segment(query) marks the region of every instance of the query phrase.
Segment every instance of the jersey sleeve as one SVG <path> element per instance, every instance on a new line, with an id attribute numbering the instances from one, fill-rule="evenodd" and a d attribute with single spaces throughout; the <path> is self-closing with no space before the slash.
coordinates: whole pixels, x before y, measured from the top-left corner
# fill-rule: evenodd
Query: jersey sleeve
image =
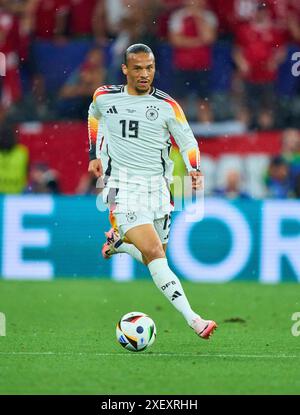
<path id="1" fill-rule="evenodd" d="M 92 160 L 97 158 L 96 155 L 96 147 L 99 128 L 100 126 L 101 114 L 98 103 L 97 102 L 97 90 L 94 95 L 93 100 L 93 101 L 90 105 L 88 115 L 88 125 L 89 147 L 89 159 Z"/>
<path id="2" fill-rule="evenodd" d="M 170 117 L 167 123 L 169 131 L 173 137 L 177 144 L 181 153 L 186 166 L 188 172 L 200 169 L 200 153 L 197 142 L 191 129 L 187 121 L 184 113 L 182 109 L 179 104 L 175 101 L 170 99 L 168 102 L 171 105 L 172 109 Z"/>

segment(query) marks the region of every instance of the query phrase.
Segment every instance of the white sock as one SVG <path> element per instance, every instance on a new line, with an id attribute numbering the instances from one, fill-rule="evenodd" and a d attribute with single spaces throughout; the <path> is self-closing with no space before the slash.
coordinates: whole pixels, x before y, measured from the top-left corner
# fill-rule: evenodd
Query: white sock
<path id="1" fill-rule="evenodd" d="M 170 269 L 166 258 L 160 258 L 152 261 L 148 264 L 148 267 L 154 282 L 159 289 L 168 299 L 177 310 L 181 312 L 189 325 L 191 325 L 193 320 L 197 317 L 200 317 L 191 308 L 189 303 L 185 295 L 184 291 L 180 282 L 176 275 Z"/>
<path id="2" fill-rule="evenodd" d="M 126 253 L 128 254 L 138 261 L 138 262 L 143 263 L 143 260 L 141 252 L 132 244 L 127 243 L 123 242 L 118 248 L 115 248 L 116 252 L 119 253 Z"/>

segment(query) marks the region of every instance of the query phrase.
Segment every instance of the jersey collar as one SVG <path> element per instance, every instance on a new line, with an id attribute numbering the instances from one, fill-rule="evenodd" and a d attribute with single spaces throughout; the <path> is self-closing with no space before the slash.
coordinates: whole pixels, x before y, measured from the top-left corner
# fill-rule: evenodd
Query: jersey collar
<path id="1" fill-rule="evenodd" d="M 128 94 L 127 87 L 127 83 L 125 86 L 124 84 L 121 91 L 125 94 L 131 96 L 137 96 L 135 97 L 142 96 L 147 96 L 152 95 L 154 94 L 156 89 L 154 88 L 156 87 L 151 86 L 151 90 L 148 94 L 142 95 L 132 95 Z"/>

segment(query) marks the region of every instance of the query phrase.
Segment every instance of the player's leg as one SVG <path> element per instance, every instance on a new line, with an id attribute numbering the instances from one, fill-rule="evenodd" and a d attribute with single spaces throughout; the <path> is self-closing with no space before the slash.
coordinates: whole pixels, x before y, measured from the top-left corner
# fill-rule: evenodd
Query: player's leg
<path id="1" fill-rule="evenodd" d="M 110 248 L 110 252 L 109 256 L 103 256 L 107 259 L 112 255 L 118 253 L 126 253 L 130 255 L 139 262 L 147 265 L 147 261 L 141 252 L 137 249 L 135 245 L 129 242 L 127 237 L 125 235 L 122 239 L 119 235 L 116 224 L 117 222 L 113 212 L 111 212 L 110 217 L 110 221 L 113 227 L 106 235 L 107 239 L 107 243 Z M 167 232 L 168 233 L 164 232 L 164 239 L 162 242 L 164 252 L 166 252 L 167 247 L 167 243 L 164 243 L 168 238 L 169 231 L 171 220 L 171 214 L 165 214 L 163 225 L 164 231 L 169 230 Z M 168 187 L 167 186 L 164 192 L 166 197 L 167 195 L 167 199 L 170 204 L 170 211 L 173 207 L 173 200 L 172 196 Z"/>
<path id="2" fill-rule="evenodd" d="M 193 311 L 187 299 L 182 286 L 178 278 L 169 267 L 167 260 L 165 256 L 165 251 L 158 235 L 153 225 L 151 224 L 146 224 L 132 228 L 126 232 L 126 236 L 129 241 L 133 243 L 136 247 L 143 255 L 153 280 L 157 287 L 178 311 L 182 313 L 188 324 L 196 331 L 198 335 L 204 338 L 208 338 L 216 326 L 214 322 L 208 321 L 201 319 L 199 315 Z M 209 333 L 207 330 L 209 326 Z"/>
<path id="3" fill-rule="evenodd" d="M 110 219 L 112 226 L 112 240 L 116 234 L 119 239 L 105 248 L 114 249 L 114 252 L 110 252 L 110 255 L 114 253 L 125 252 L 147 265 L 154 281 L 159 290 L 164 294 L 177 310 L 181 312 L 188 323 L 201 338 L 208 338 L 216 326 L 214 322 L 203 319 L 192 310 L 179 280 L 169 267 L 165 254 L 168 239 L 171 220 L 170 214 L 164 215 L 158 220 L 153 220 L 152 214 L 135 214 L 131 218 L 129 214 L 116 213 L 112 210 L 110 215 Z M 126 242 L 121 241 L 126 240 Z"/>
<path id="4" fill-rule="evenodd" d="M 144 263 L 144 261 L 141 253 L 133 244 L 129 243 L 126 237 L 121 238 L 120 233 L 118 228 L 117 219 L 115 213 L 115 204 L 110 207 L 109 220 L 112 227 L 108 232 L 105 232 L 106 240 L 102 247 L 102 255 L 104 259 L 110 259 L 112 255 L 122 253 L 126 253 L 131 256 L 139 262 Z"/>
<path id="5" fill-rule="evenodd" d="M 115 210 L 116 206 L 113 202 L 110 207 L 110 211 L 109 218 L 112 228 L 106 233 L 105 231 L 106 241 L 103 245 L 102 250 L 102 255 L 104 259 L 108 259 L 115 254 L 126 253 L 141 263 L 146 264 L 146 260 L 143 256 L 141 252 L 137 249 L 135 245 L 129 242 L 125 235 L 121 238 L 117 223 L 117 219 L 115 214 Z M 169 193 L 169 189 L 167 189 L 167 196 L 172 202 L 172 198 Z M 153 221 L 149 220 L 149 224 Z M 123 217 L 121 221 L 123 224 Z M 115 199 L 112 201 L 115 202 Z M 166 250 L 166 246 L 164 249 Z M 120 221 L 120 214 L 119 219 Z"/>
<path id="6" fill-rule="evenodd" d="M 108 259 L 115 254 L 126 253 L 131 256 L 138 261 L 146 265 L 146 258 L 144 258 L 142 254 L 132 243 L 124 242 L 122 238 L 119 235 L 117 231 L 113 227 L 107 232 L 105 234 L 107 239 L 102 248 L 102 252 L 104 259 Z M 162 246 L 165 254 L 167 250 L 167 242 Z"/>
<path id="7" fill-rule="evenodd" d="M 125 253 L 131 256 L 139 262 L 145 264 L 144 258 L 141 253 L 133 244 L 126 242 L 120 236 L 117 230 L 112 227 L 107 233 L 105 231 L 106 241 L 103 245 L 102 250 L 102 255 L 104 259 L 110 259 L 113 255 L 118 254 Z"/>
<path id="8" fill-rule="evenodd" d="M 132 243 L 124 242 L 114 228 L 112 228 L 107 232 L 105 232 L 106 240 L 103 246 L 102 250 L 102 254 L 105 259 L 110 259 L 112 255 L 116 254 L 125 253 L 131 256 L 139 262 L 146 265 L 146 258 L 144 258 L 142 254 Z M 166 254 L 167 244 L 163 244 L 163 249 Z"/>
<path id="9" fill-rule="evenodd" d="M 217 326 L 215 322 L 211 320 L 206 320 L 201 317 L 192 310 L 179 280 L 173 272 L 173 278 L 161 287 L 160 287 L 165 295 L 179 311 L 181 311 L 187 322 L 194 330 L 196 334 L 205 339 L 208 339 Z M 171 213 L 155 220 L 154 221 L 154 226 L 158 236 L 163 245 L 164 253 L 167 249 L 167 245 L 171 223 Z M 185 310 L 189 311 L 185 314 Z"/>
<path id="10" fill-rule="evenodd" d="M 143 224 L 133 227 L 126 232 L 125 235 L 128 241 L 136 247 L 141 253 L 145 259 L 145 264 L 148 265 L 153 259 L 160 258 L 165 258 L 165 253 L 161 242 L 152 224 L 148 222 L 147 224 Z"/>

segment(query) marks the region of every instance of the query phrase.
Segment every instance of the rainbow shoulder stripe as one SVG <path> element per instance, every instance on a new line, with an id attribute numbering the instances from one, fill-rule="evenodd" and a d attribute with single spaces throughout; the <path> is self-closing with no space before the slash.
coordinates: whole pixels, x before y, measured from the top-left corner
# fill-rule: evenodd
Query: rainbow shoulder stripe
<path id="1" fill-rule="evenodd" d="M 110 94 L 123 92 L 124 88 L 124 85 L 106 85 L 99 87 L 95 92 L 93 96 L 93 102 L 95 102 L 98 96 L 106 94 Z"/>
<path id="2" fill-rule="evenodd" d="M 174 112 L 176 119 L 181 123 L 186 123 L 187 121 L 184 113 L 180 105 L 171 97 L 167 94 L 160 90 L 156 89 L 155 90 L 153 94 L 156 98 L 161 99 L 169 104 L 172 108 Z"/>

